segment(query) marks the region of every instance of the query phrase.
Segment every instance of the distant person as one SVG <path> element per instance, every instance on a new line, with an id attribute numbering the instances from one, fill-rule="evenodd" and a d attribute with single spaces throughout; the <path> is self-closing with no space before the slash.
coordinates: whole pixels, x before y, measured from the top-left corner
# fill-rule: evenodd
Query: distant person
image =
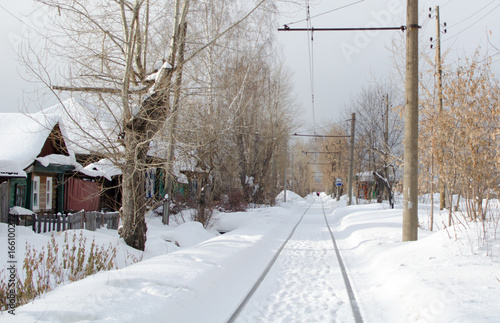
<path id="1" fill-rule="evenodd" d="M 320 194 L 319 191 L 318 193 L 317 191 L 316 194 L 319 198 Z"/>

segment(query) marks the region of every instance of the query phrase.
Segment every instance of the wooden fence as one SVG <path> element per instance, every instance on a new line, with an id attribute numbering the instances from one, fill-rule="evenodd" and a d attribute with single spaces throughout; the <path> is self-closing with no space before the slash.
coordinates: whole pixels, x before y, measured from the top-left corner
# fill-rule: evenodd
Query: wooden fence
<path id="1" fill-rule="evenodd" d="M 64 231 L 70 229 L 85 229 L 93 231 L 101 227 L 106 227 L 109 229 L 118 229 L 119 221 L 119 213 L 117 212 L 108 213 L 92 212 L 87 212 L 81 211 L 76 213 L 67 215 L 55 214 L 34 214 L 32 217 L 32 228 L 35 233 L 42 233 L 56 231 Z"/>

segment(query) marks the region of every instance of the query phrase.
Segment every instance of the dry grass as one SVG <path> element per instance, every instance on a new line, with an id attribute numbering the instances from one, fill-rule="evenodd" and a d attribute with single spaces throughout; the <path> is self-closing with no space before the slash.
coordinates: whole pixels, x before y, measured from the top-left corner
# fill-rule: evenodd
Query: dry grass
<path id="1" fill-rule="evenodd" d="M 62 283 L 76 281 L 101 271 L 113 269 L 116 267 L 115 262 L 118 247 L 111 244 L 107 246 L 98 246 L 94 239 L 87 250 L 87 240 L 81 231 L 79 237 L 75 234 L 69 237 L 68 232 L 64 232 L 64 243 L 60 246 L 56 241 L 53 234 L 46 247 L 43 247 L 39 250 L 27 243 L 25 256 L 23 263 L 22 271 L 23 275 L 16 275 L 16 288 L 15 292 L 16 300 L 16 307 L 25 304 Z M 8 289 L 7 275 L 3 269 L 0 273 L 0 310 L 7 310 L 9 287 Z M 137 260 L 131 259 L 134 263 Z"/>

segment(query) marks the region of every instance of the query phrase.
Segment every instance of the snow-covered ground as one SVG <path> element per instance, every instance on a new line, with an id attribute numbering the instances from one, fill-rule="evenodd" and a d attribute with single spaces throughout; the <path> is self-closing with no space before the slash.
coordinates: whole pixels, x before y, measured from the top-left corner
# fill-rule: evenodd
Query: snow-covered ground
<path id="1" fill-rule="evenodd" d="M 309 205 L 314 203 L 263 283 L 236 322 L 352 322 L 349 304 L 320 207 L 322 201 L 326 208 L 326 216 L 339 246 L 365 322 L 500 322 L 500 280 L 500 237 L 495 237 L 496 227 L 490 227 L 490 238 L 481 240 L 481 231 L 473 225 L 460 224 L 438 231 L 419 230 L 419 241 L 401 243 L 402 209 L 397 207 L 393 210 L 386 204 L 371 204 L 346 207 L 344 198 L 337 202 L 326 196 L 301 198 L 288 191 L 287 202 L 276 207 L 251 209 L 246 212 L 220 214 L 214 228 L 228 233 L 222 235 L 204 230 L 199 224 L 191 222 L 163 227 L 159 218 L 149 216 L 147 250 L 143 253 L 130 249 L 121 242 L 115 230 L 84 231 L 88 240 L 96 239 L 99 243 L 116 245 L 119 249 L 117 263 L 122 269 L 99 273 L 85 279 L 58 287 L 32 302 L 16 309 L 15 316 L 2 312 L 0 322 L 104 322 L 226 322 L 257 280 Z M 45 245 L 50 238 L 47 234 L 37 235 L 26 228 L 17 227 L 18 260 L 24 256 L 21 251 L 26 241 L 37 246 Z M 428 205 L 420 205 L 420 217 L 422 228 L 427 228 Z M 5 268 L 7 253 L 6 243 L 1 242 L 0 267 Z M 7 225 L 0 224 L 0 239 L 7 242 Z M 435 223 L 442 223 L 448 214 L 437 212 Z M 143 260 L 130 266 L 133 257 Z"/>

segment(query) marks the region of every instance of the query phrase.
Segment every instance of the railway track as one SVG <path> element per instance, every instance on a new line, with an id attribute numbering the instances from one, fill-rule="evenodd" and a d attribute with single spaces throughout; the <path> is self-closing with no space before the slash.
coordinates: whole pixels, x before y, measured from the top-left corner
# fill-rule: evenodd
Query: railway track
<path id="1" fill-rule="evenodd" d="M 227 322 L 245 322 L 300 321 L 304 320 L 317 322 L 350 321 L 358 323 L 363 322 L 359 306 L 334 236 L 327 219 L 323 198 L 314 198 L 299 219 L 266 268 Z"/>

